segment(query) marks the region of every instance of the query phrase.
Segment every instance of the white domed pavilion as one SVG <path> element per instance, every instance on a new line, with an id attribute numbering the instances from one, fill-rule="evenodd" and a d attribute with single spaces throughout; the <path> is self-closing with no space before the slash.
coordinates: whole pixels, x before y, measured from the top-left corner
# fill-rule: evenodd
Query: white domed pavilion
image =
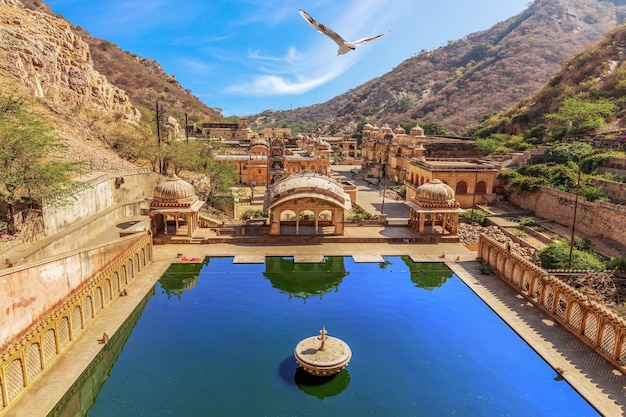
<path id="1" fill-rule="evenodd" d="M 456 199 L 454 190 L 439 179 L 434 179 L 416 188 L 416 195 L 409 201 L 405 202 L 410 208 L 409 226 L 415 230 L 420 234 L 444 234 L 456 235 L 458 230 L 458 215 L 464 211 Z"/>
<path id="2" fill-rule="evenodd" d="M 198 223 L 198 213 L 204 202 L 199 200 L 192 185 L 173 174 L 155 188 L 154 192 L 153 199 L 150 205 L 149 215 L 152 220 L 152 230 L 153 234 L 175 235 L 182 234 L 191 237 L 195 231 Z M 187 226 L 186 230 L 179 230 L 180 226 Z"/>

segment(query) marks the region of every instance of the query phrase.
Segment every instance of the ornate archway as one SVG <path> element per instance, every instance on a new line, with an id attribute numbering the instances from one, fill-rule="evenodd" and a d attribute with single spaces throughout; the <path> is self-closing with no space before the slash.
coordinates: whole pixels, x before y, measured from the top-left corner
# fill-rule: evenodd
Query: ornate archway
<path id="1" fill-rule="evenodd" d="M 274 184 L 266 201 L 265 209 L 270 215 L 270 235 L 301 234 L 321 235 L 326 234 L 343 235 L 344 227 L 345 211 L 351 212 L 351 200 L 349 194 L 345 192 L 342 185 L 330 177 L 317 173 L 307 172 L 293 174 Z"/>

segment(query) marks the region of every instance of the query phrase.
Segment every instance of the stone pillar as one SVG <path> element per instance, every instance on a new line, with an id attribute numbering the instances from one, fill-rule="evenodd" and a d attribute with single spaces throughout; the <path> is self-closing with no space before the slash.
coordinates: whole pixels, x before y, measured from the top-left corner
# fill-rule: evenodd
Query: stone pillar
<path id="1" fill-rule="evenodd" d="M 299 225 L 300 215 L 301 215 L 300 211 L 296 211 L 296 227 L 295 234 L 298 235 L 299 235 Z"/>
<path id="2" fill-rule="evenodd" d="M 272 210 L 270 214 L 270 224 L 269 235 L 280 235 L 280 213 L 277 212 L 277 210 Z"/>
<path id="3" fill-rule="evenodd" d="M 334 227 L 335 234 L 339 235 L 343 235 L 344 233 L 344 222 L 345 217 L 343 209 L 339 210 L 334 210 L 333 216 L 333 220 L 335 228 Z"/>

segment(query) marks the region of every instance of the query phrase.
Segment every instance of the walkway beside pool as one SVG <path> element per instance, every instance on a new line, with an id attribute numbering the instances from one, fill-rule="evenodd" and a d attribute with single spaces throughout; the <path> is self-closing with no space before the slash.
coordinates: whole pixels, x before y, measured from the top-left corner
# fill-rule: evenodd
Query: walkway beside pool
<path id="1" fill-rule="evenodd" d="M 126 297 L 121 297 L 88 327 L 84 334 L 56 364 L 21 395 L 19 401 L 0 415 L 14 417 L 42 417 L 47 415 L 88 365 L 105 346 L 99 342 L 104 332 L 113 335 L 134 309 L 152 289 L 155 283 L 171 263 L 181 262 L 181 257 L 202 259 L 206 256 L 232 256 L 237 263 L 263 263 L 266 256 L 279 256 L 292 257 L 299 263 L 318 262 L 325 256 L 351 256 L 355 262 L 380 262 L 384 256 L 397 256 L 406 255 L 417 262 L 444 262 L 515 331 L 554 368 L 563 369 L 562 376 L 589 402 L 604 416 L 620 416 L 626 414 L 626 377 L 567 331 L 521 297 L 510 287 L 495 276 L 479 274 L 476 254 L 458 243 L 423 244 L 321 243 L 305 245 L 255 245 L 213 244 L 209 245 L 189 244 L 154 246 L 153 262 L 139 273 L 131 283 Z"/>

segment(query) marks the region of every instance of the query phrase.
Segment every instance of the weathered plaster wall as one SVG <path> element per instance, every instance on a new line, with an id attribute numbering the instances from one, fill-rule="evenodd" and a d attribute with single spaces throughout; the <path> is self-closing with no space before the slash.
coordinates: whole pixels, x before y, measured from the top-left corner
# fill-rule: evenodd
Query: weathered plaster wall
<path id="1" fill-rule="evenodd" d="M 125 250 L 129 248 L 141 239 L 145 237 L 145 233 L 139 233 L 104 244 L 73 252 L 39 262 L 0 271 L 0 351 L 4 350 L 9 343 L 27 332 L 47 314 L 87 283 L 94 276 L 106 266 L 112 262 Z"/>
<path id="2" fill-rule="evenodd" d="M 86 182 L 82 188 L 72 196 L 65 198 L 61 204 L 47 206 L 42 209 L 45 228 L 45 235 L 49 236 L 106 210 L 116 204 L 138 200 L 143 200 L 151 198 L 154 189 L 162 179 L 159 175 L 152 173 L 150 169 L 138 169 L 134 170 L 115 171 L 110 173 L 104 173 Z"/>
<path id="3" fill-rule="evenodd" d="M 579 233 L 592 237 L 607 237 L 622 245 L 626 246 L 626 206 L 600 202 L 590 202 L 579 195 L 575 228 Z M 509 196 L 509 200 L 517 205 L 530 209 L 539 217 L 552 220 L 562 225 L 571 227 L 574 217 L 574 211 L 576 195 L 542 187 L 540 191 L 532 193 L 526 193 L 514 192 Z"/>

